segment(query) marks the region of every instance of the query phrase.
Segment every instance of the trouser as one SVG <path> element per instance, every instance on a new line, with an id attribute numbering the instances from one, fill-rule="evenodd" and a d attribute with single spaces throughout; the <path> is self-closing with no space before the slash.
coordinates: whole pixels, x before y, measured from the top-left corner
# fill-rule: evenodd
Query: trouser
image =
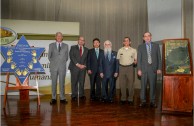
<path id="1" fill-rule="evenodd" d="M 92 73 L 90 76 L 90 98 L 100 98 L 101 96 L 101 80 L 100 76 L 98 72 L 94 72 L 96 73 Z"/>
<path id="2" fill-rule="evenodd" d="M 150 102 L 154 103 L 155 101 L 155 95 L 157 76 L 156 72 L 154 72 L 151 65 L 149 65 L 147 66 L 147 70 L 146 72 L 142 72 L 141 81 L 141 90 L 140 94 L 141 102 L 146 102 L 146 96 L 147 82 L 149 82 L 150 86 L 149 85 L 150 89 Z"/>
<path id="3" fill-rule="evenodd" d="M 77 68 L 70 70 L 71 74 L 71 87 L 72 93 L 71 97 L 78 97 L 78 83 L 79 85 L 79 97 L 85 96 L 84 95 L 84 85 L 85 81 L 86 69 L 82 70 L 76 69 Z"/>
<path id="4" fill-rule="evenodd" d="M 115 94 L 115 78 L 114 77 L 110 77 L 108 78 L 104 77 L 102 81 L 102 98 L 108 100 L 112 100 Z M 110 88 L 109 92 L 108 90 L 108 85 Z"/>
<path id="5" fill-rule="evenodd" d="M 121 91 L 121 101 L 127 101 L 125 100 L 132 101 L 133 101 L 134 91 L 134 69 L 133 65 L 128 66 L 124 67 L 126 66 L 121 66 L 120 64 L 119 69 L 119 80 Z M 128 90 L 128 99 L 127 96 L 127 88 Z"/>
<path id="6" fill-rule="evenodd" d="M 59 80 L 60 94 L 60 100 L 64 100 L 65 98 L 65 81 L 66 71 L 61 71 L 57 70 L 59 71 L 53 71 L 51 72 L 52 86 L 52 99 L 56 99 L 57 85 L 57 80 L 59 76 Z"/>

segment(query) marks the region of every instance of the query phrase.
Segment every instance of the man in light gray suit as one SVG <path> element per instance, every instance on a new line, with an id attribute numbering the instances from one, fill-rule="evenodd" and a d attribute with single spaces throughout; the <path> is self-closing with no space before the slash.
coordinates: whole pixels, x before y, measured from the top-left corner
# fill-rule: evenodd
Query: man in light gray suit
<path id="1" fill-rule="evenodd" d="M 69 65 L 69 69 L 71 73 L 71 82 L 72 96 L 72 101 L 73 101 L 77 100 L 78 96 L 78 82 L 79 84 L 79 96 L 81 100 L 85 100 L 87 98 L 84 95 L 84 87 L 86 71 L 86 64 L 87 60 L 88 48 L 84 47 L 85 42 L 84 37 L 80 36 L 78 39 L 78 45 L 71 46 L 70 53 L 70 60 L 71 60 Z"/>
<path id="2" fill-rule="evenodd" d="M 48 58 L 50 62 L 50 70 L 52 82 L 52 98 L 50 102 L 50 104 L 55 104 L 56 102 L 56 98 L 57 98 L 56 94 L 57 86 L 57 80 L 59 76 L 60 95 L 60 102 L 64 104 L 68 103 L 67 102 L 65 96 L 65 85 L 66 67 L 66 63 L 68 59 L 68 45 L 62 42 L 63 40 L 63 36 L 61 32 L 57 32 L 55 38 L 56 38 L 56 42 L 52 43 L 49 45 Z"/>
<path id="3" fill-rule="evenodd" d="M 162 67 L 161 60 L 160 49 L 158 44 L 151 42 L 152 36 L 153 35 L 149 32 L 145 32 L 147 33 L 144 33 L 143 40 L 146 42 L 138 46 L 138 55 L 137 62 L 138 75 L 141 76 L 141 89 L 140 96 L 141 102 L 139 106 L 140 107 L 146 107 L 146 93 L 147 81 L 149 81 L 150 87 L 150 107 L 157 107 L 157 106 L 155 102 L 155 91 L 157 79 L 157 74 L 160 74 L 161 72 Z"/>

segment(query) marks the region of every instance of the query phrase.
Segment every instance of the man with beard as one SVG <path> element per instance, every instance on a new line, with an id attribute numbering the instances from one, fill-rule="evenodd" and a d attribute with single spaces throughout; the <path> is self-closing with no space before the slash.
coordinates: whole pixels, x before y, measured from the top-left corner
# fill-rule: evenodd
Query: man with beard
<path id="1" fill-rule="evenodd" d="M 107 39 L 104 43 L 104 53 L 101 54 L 100 59 L 100 64 L 99 68 L 100 76 L 102 79 L 102 101 L 105 102 L 113 102 L 113 98 L 115 93 L 115 80 L 118 75 L 119 65 L 117 58 L 116 59 L 117 53 L 114 51 L 112 51 L 112 43 L 108 40 Z M 108 85 L 109 84 L 110 89 L 108 92 Z"/>

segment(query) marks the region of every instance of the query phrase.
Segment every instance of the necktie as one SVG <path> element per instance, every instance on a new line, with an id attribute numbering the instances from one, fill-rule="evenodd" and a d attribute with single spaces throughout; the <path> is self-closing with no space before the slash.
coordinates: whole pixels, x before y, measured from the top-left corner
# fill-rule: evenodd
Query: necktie
<path id="1" fill-rule="evenodd" d="M 61 48 L 61 44 L 59 42 L 58 46 L 58 50 L 60 53 Z"/>
<path id="2" fill-rule="evenodd" d="M 108 60 L 109 62 L 110 60 L 110 52 L 108 50 L 107 53 L 106 57 Z"/>
<path id="3" fill-rule="evenodd" d="M 80 46 L 80 56 L 82 56 L 82 46 Z"/>
<path id="4" fill-rule="evenodd" d="M 98 49 L 97 49 L 95 50 L 96 54 L 96 55 L 98 59 L 99 51 Z"/>
<path id="5" fill-rule="evenodd" d="M 106 54 L 106 58 L 108 61 L 108 51 Z"/>
<path id="6" fill-rule="evenodd" d="M 108 56 L 109 62 L 111 59 L 111 53 L 109 51 Z"/>
<path id="7" fill-rule="evenodd" d="M 148 46 L 147 52 L 148 56 L 148 63 L 151 64 L 152 63 L 151 52 L 151 47 L 149 43 Z"/>

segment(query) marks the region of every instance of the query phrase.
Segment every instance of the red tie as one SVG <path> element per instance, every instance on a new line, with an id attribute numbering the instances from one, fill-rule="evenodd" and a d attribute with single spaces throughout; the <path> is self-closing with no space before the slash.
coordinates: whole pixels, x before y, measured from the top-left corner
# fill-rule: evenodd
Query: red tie
<path id="1" fill-rule="evenodd" d="M 80 46 L 80 56 L 82 56 L 82 46 Z"/>

